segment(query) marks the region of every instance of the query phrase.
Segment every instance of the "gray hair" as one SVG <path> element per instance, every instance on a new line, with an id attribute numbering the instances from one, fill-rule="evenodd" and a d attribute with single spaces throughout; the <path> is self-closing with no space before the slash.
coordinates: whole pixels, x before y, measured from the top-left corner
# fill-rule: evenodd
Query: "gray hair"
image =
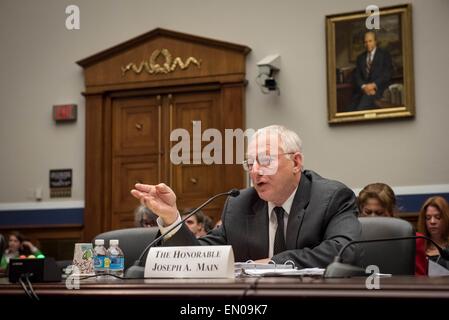
<path id="1" fill-rule="evenodd" d="M 147 218 L 149 222 L 154 222 L 156 225 L 156 221 L 158 217 L 158 216 L 145 206 L 141 205 L 135 209 L 134 214 L 134 218 L 135 226 L 138 227 L 143 227 L 142 223 L 143 223 L 144 218 Z"/>
<path id="2" fill-rule="evenodd" d="M 283 126 L 279 125 L 271 125 L 257 130 L 252 138 L 254 139 L 260 134 L 268 136 L 275 134 L 280 137 L 280 146 L 284 152 L 288 153 L 292 152 L 293 153 L 300 152 L 302 155 L 302 142 L 298 134 L 291 130 L 290 130 Z"/>

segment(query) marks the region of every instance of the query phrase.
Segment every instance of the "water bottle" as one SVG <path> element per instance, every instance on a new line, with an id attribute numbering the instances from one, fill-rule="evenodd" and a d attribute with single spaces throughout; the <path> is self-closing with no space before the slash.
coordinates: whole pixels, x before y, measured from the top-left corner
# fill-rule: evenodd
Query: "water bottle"
<path id="1" fill-rule="evenodd" d="M 123 252 L 119 247 L 119 240 L 110 240 L 109 244 L 110 244 L 107 254 L 109 265 L 109 274 L 115 275 L 118 276 L 123 276 L 124 272 L 124 256 Z"/>
<path id="2" fill-rule="evenodd" d="M 105 265 L 107 253 L 107 251 L 104 246 L 104 240 L 102 239 L 96 239 L 95 241 L 94 254 L 94 271 L 96 275 L 102 275 L 107 273 L 107 266 Z"/>

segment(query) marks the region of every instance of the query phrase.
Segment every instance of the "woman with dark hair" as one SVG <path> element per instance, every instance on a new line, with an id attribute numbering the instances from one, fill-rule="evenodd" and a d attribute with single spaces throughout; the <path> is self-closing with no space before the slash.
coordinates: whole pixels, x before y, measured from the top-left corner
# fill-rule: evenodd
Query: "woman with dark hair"
<path id="1" fill-rule="evenodd" d="M 436 196 L 428 199 L 426 201 L 422 207 L 419 215 L 418 226 L 418 230 L 430 238 L 442 247 L 447 248 L 449 247 L 449 206 L 447 201 L 442 197 Z M 441 257 L 438 250 L 432 243 L 428 242 L 426 248 L 426 254 L 429 259 L 448 269 L 449 269 L 449 262 Z"/>
<path id="2" fill-rule="evenodd" d="M 357 200 L 359 209 L 360 216 L 365 217 L 394 217 L 394 213 L 396 208 L 396 197 L 394 192 L 390 186 L 384 183 L 373 183 L 364 187 L 360 192 Z M 426 240 L 422 239 L 416 239 L 416 247 L 415 270 L 415 275 L 427 275 L 427 261 L 425 251 Z M 416 233 L 417 236 L 423 236 L 419 233 Z"/>
<path id="3" fill-rule="evenodd" d="M 0 270 L 6 269 L 10 259 L 17 258 L 22 255 L 28 256 L 32 254 L 32 255 L 37 256 L 42 252 L 30 242 L 26 240 L 23 234 L 17 231 L 14 231 L 9 234 L 8 239 L 8 246 L 4 253 L 0 263 Z"/>

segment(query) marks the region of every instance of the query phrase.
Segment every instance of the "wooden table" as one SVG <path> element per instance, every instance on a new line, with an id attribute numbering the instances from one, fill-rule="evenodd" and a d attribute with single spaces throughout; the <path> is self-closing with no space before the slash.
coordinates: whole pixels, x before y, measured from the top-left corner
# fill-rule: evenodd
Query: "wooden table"
<path id="1" fill-rule="evenodd" d="M 95 279 L 81 280 L 79 289 L 68 290 L 64 283 L 37 283 L 32 285 L 43 303 L 64 305 L 66 303 L 79 306 L 102 303 L 130 305 L 135 307 L 126 310 L 135 310 L 141 308 L 164 308 L 167 313 L 177 318 L 184 307 L 201 306 L 213 306 L 223 314 L 216 312 L 215 316 L 223 316 L 225 305 L 267 305 L 267 313 L 263 317 L 270 318 L 281 308 L 293 311 L 298 310 L 312 309 L 316 312 L 332 313 L 339 309 L 345 310 L 355 304 L 371 309 L 371 313 L 384 311 L 388 308 L 396 308 L 413 312 L 414 308 L 449 308 L 449 277 L 428 277 L 394 276 L 395 277 L 380 278 L 379 289 L 367 289 L 365 282 L 367 278 L 329 279 L 306 277 L 247 278 L 227 279 L 151 279 L 143 280 Z M 17 284 L 11 284 L 3 277 L 0 281 L 0 303 L 8 303 L 23 302 L 28 300 L 21 286 Z"/>

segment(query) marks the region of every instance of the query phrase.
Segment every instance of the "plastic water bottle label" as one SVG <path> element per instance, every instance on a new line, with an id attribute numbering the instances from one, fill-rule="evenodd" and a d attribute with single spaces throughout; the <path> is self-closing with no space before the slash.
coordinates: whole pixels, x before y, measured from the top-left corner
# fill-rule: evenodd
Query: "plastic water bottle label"
<path id="1" fill-rule="evenodd" d="M 107 257 L 105 257 L 104 260 L 104 267 L 108 269 L 110 268 L 110 259 Z"/>
<path id="2" fill-rule="evenodd" d="M 105 267 L 105 256 L 95 256 L 94 261 L 94 268 L 98 270 L 99 269 L 104 269 Z"/>
<path id="3" fill-rule="evenodd" d="M 112 270 L 123 270 L 124 268 L 124 257 L 110 257 L 110 262 L 109 269 Z"/>

